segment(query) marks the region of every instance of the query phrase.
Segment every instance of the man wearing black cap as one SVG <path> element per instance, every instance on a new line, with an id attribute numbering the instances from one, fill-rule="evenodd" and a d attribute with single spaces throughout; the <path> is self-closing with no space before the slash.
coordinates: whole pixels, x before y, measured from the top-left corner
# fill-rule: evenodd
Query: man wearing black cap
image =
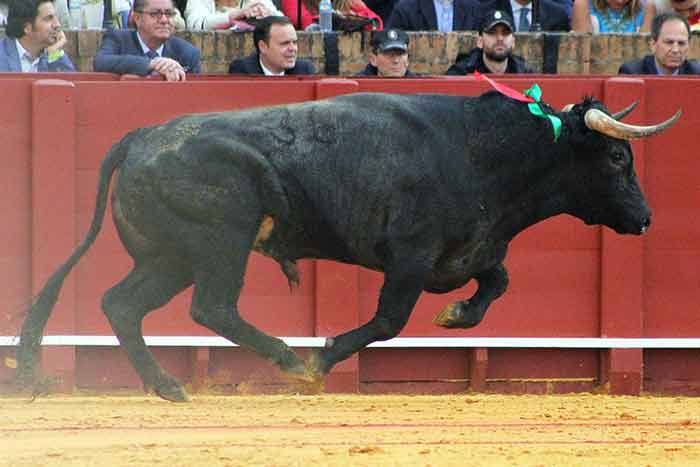
<path id="1" fill-rule="evenodd" d="M 532 73 L 521 57 L 512 54 L 513 47 L 515 42 L 513 20 L 509 14 L 499 9 L 486 14 L 482 22 L 477 40 L 477 47 L 466 54 L 459 54 L 455 63 L 447 71 L 447 75 L 466 75 L 474 72 L 499 74 L 506 73 Z"/>
<path id="2" fill-rule="evenodd" d="M 369 54 L 369 63 L 364 70 L 355 76 L 368 76 L 391 77 L 393 78 L 417 76 L 408 70 L 408 45 L 409 39 L 407 34 L 403 31 L 396 29 L 386 29 L 375 33 L 372 39 L 372 49 Z"/>

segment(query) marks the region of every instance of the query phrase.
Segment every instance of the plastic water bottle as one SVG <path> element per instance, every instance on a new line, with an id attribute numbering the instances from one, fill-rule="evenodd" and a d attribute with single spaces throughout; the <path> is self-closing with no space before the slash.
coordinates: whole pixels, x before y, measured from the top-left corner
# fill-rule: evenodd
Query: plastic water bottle
<path id="1" fill-rule="evenodd" d="M 323 32 L 327 32 L 332 31 L 332 18 L 333 8 L 331 0 L 321 0 L 319 7 L 319 20 L 320 30 Z"/>
<path id="2" fill-rule="evenodd" d="M 81 0 L 70 0 L 69 8 L 70 24 L 71 28 L 76 29 L 82 29 L 82 9 Z"/>

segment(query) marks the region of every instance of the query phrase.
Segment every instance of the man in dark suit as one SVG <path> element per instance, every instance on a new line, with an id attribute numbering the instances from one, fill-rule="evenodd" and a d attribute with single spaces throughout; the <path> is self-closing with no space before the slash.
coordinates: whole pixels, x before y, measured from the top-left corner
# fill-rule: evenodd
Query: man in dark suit
<path id="1" fill-rule="evenodd" d="M 651 39 L 650 44 L 653 54 L 647 55 L 642 59 L 623 64 L 620 68 L 619 73 L 624 74 L 678 75 L 695 75 L 700 74 L 700 65 L 697 61 L 687 59 L 689 48 L 690 27 L 686 18 L 674 11 L 660 14 L 655 17 L 651 26 Z"/>
<path id="2" fill-rule="evenodd" d="M 66 40 L 56 13 L 53 0 L 24 0 L 11 3 L 8 11 L 7 36 L 0 41 L 0 72 L 34 72 L 75 71 L 73 64 L 63 50 Z"/>
<path id="3" fill-rule="evenodd" d="M 173 36 L 174 28 L 171 20 L 176 15 L 172 0 L 135 0 L 133 7 L 133 18 L 136 25 L 136 31 L 118 30 L 109 31 L 104 35 L 102 45 L 94 60 L 94 71 L 121 74 L 134 74 L 143 76 L 151 74 L 159 74 L 169 81 L 184 81 L 187 73 L 200 73 L 200 51 L 188 42 Z"/>
<path id="4" fill-rule="evenodd" d="M 434 0 L 400 0 L 395 6 L 388 22 L 384 27 L 409 31 L 439 31 L 444 32 L 468 30 L 478 30 L 482 14 L 479 3 L 475 0 L 454 0 L 449 6 L 440 4 L 441 11 L 437 12 Z"/>
<path id="5" fill-rule="evenodd" d="M 468 53 L 458 55 L 455 63 L 447 70 L 447 75 L 456 75 L 463 76 L 477 71 L 482 74 L 489 73 L 499 74 L 508 73 L 533 73 L 525 64 L 524 59 L 512 53 L 515 42 L 513 20 L 505 11 L 495 10 L 484 17 L 477 40 L 477 46 Z"/>
<path id="6" fill-rule="evenodd" d="M 365 0 L 364 4 L 365 3 L 369 9 L 373 11 L 380 16 L 384 24 L 387 23 L 395 6 L 396 0 Z"/>
<path id="7" fill-rule="evenodd" d="M 514 19 L 515 32 L 528 32 L 532 29 L 533 15 L 533 5 L 531 0 L 487 0 L 482 3 L 482 11 L 499 10 L 506 12 Z M 541 31 L 560 31 L 567 32 L 571 30 L 570 18 L 567 12 L 567 9 L 562 2 L 553 0 L 539 0 L 539 22 Z"/>
<path id="8" fill-rule="evenodd" d="M 243 59 L 236 59 L 230 65 L 229 74 L 246 74 L 272 76 L 297 75 L 308 75 L 316 73 L 313 64 L 306 60 L 297 60 L 297 35 L 294 27 L 289 18 L 282 16 L 269 16 L 260 20 L 256 25 L 253 35 L 256 51 Z"/>

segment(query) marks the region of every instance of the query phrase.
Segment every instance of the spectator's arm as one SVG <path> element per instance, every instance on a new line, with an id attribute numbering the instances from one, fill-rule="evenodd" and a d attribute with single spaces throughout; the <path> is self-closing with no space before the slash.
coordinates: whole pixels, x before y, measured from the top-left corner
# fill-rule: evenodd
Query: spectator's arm
<path id="1" fill-rule="evenodd" d="M 113 31 L 108 31 L 103 36 L 102 46 L 95 57 L 94 62 L 94 71 L 99 72 L 106 72 L 120 74 L 134 74 L 143 76 L 148 75 L 151 69 L 150 64 L 151 60 L 147 57 L 143 56 L 123 54 L 121 43 L 116 35 Z"/>
<path id="2" fill-rule="evenodd" d="M 589 6 L 589 0 L 574 0 L 572 12 L 572 31 L 582 33 L 591 33 L 592 29 L 591 18 Z"/>
<path id="3" fill-rule="evenodd" d="M 55 43 L 47 47 L 46 51 L 47 53 L 47 66 L 49 71 L 75 72 L 76 70 L 69 57 L 63 50 L 67 40 L 64 32 L 60 31 L 58 38 Z"/>
<path id="4" fill-rule="evenodd" d="M 229 26 L 231 22 L 229 18 L 229 14 L 225 12 L 216 12 L 214 0 L 188 0 L 184 15 L 188 30 L 194 30 L 221 29 Z"/>
<path id="5" fill-rule="evenodd" d="M 262 4 L 265 5 L 269 12 L 270 12 L 269 15 L 274 16 L 285 16 L 283 12 L 276 7 L 274 3 L 270 0 L 262 0 Z"/>
<path id="6" fill-rule="evenodd" d="M 172 23 L 175 29 L 179 31 L 181 30 L 185 30 L 186 29 L 186 25 L 185 21 L 180 12 L 178 8 L 175 8 L 175 15 L 171 20 Z"/>
<path id="7" fill-rule="evenodd" d="M 183 64 L 185 67 L 187 73 L 196 74 L 200 74 L 200 53 L 199 49 L 195 48 L 191 55 L 191 58 L 187 61 L 190 63 Z"/>
<path id="8" fill-rule="evenodd" d="M 651 32 L 651 24 L 653 20 L 656 15 L 656 9 L 655 4 L 653 0 L 647 0 L 644 7 L 644 13 L 643 22 L 639 32 Z"/>

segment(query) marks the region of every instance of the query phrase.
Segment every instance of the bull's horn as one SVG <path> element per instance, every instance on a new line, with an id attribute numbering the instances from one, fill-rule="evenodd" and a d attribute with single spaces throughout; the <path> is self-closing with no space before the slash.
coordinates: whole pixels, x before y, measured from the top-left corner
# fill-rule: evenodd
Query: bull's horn
<path id="1" fill-rule="evenodd" d="M 632 104 L 627 107 L 616 113 L 611 115 L 615 120 L 620 120 L 626 116 L 631 112 L 632 112 L 639 102 L 637 98 Z"/>
<path id="2" fill-rule="evenodd" d="M 567 112 L 571 111 L 571 110 L 574 106 L 574 104 L 568 104 L 562 108 L 562 112 Z"/>
<path id="3" fill-rule="evenodd" d="M 585 123 L 588 128 L 614 138 L 629 140 L 632 139 L 646 137 L 661 132 L 675 123 L 681 115 L 681 110 L 677 111 L 675 115 L 666 121 L 656 125 L 648 126 L 638 126 L 620 122 L 598 109 L 589 109 L 584 116 Z"/>

